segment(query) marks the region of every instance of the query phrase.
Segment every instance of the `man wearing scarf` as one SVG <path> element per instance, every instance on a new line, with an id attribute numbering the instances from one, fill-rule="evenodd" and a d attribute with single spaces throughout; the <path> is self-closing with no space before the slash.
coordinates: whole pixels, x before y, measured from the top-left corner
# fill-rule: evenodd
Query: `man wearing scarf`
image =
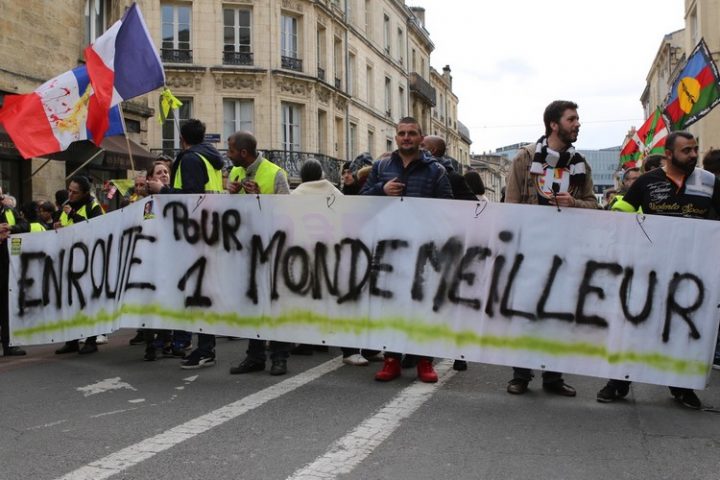
<path id="1" fill-rule="evenodd" d="M 528 145 L 520 150 L 514 160 L 506 180 L 506 203 L 514 203 L 554 206 L 558 208 L 598 208 L 593 188 L 590 166 L 572 145 L 577 139 L 580 126 L 576 103 L 569 101 L 555 100 L 546 107 L 543 117 L 546 130 L 545 135 L 540 138 L 535 145 Z M 575 389 L 565 383 L 560 372 L 543 371 L 543 389 L 551 393 L 571 397 L 576 395 Z M 531 369 L 515 367 L 513 379 L 508 383 L 507 392 L 513 394 L 524 394 L 533 376 Z"/>

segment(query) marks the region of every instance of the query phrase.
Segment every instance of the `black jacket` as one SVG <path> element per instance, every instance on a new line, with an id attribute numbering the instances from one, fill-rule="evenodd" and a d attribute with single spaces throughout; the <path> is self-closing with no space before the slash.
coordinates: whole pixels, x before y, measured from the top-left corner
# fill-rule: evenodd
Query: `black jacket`
<path id="1" fill-rule="evenodd" d="M 194 145 L 183 151 L 178 154 L 173 164 L 170 186 L 162 188 L 160 193 L 205 193 L 205 185 L 208 181 L 207 170 L 203 161 L 198 155 L 199 154 L 205 157 L 211 164 L 214 168 L 220 170 L 223 166 L 223 160 L 222 156 L 215 147 L 206 143 Z M 175 177 L 178 170 L 178 165 L 180 169 L 183 183 L 182 188 L 174 188 Z"/>

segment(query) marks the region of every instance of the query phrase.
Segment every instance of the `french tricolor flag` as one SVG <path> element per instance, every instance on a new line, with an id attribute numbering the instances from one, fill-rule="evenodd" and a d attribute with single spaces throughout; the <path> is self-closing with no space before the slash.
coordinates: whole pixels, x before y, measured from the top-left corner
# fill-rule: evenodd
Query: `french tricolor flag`
<path id="1" fill-rule="evenodd" d="M 89 104 L 94 96 L 86 67 L 81 66 L 47 81 L 32 93 L 20 95 L 7 95 L 4 99 L 3 107 L 0 111 L 0 120 L 18 150 L 24 158 L 31 158 L 65 150 L 73 142 L 91 138 L 87 120 L 89 115 Z M 116 106 L 105 112 L 105 122 L 109 126 L 105 136 L 120 135 L 124 134 L 119 108 Z"/>
<path id="2" fill-rule="evenodd" d="M 161 61 L 138 6 L 134 2 L 122 18 L 111 27 L 92 44 L 85 49 L 87 68 L 95 94 L 91 99 L 88 122 L 94 142 L 99 145 L 108 130 L 107 113 L 111 108 L 123 101 L 142 95 L 165 85 L 165 76 Z"/>

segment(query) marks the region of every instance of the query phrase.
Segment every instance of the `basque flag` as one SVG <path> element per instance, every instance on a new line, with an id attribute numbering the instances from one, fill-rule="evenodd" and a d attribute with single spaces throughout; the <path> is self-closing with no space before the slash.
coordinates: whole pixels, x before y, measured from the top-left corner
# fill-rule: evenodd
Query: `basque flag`
<path id="1" fill-rule="evenodd" d="M 80 66 L 46 82 L 30 94 L 5 96 L 3 107 L 0 111 L 0 121 L 4 126 L 18 150 L 24 158 L 31 158 L 65 150 L 73 141 L 86 140 L 91 137 L 87 124 L 89 106 L 94 96 L 86 67 Z M 118 106 L 105 113 L 105 121 L 108 125 L 107 136 L 124 134 Z"/>
<path id="2" fill-rule="evenodd" d="M 124 16 L 93 43 L 85 49 L 85 54 L 88 72 L 95 94 L 91 100 L 89 124 L 94 142 L 99 145 L 108 128 L 106 111 L 123 101 L 142 95 L 165 85 L 165 76 L 161 61 L 137 4 L 133 3 Z"/>

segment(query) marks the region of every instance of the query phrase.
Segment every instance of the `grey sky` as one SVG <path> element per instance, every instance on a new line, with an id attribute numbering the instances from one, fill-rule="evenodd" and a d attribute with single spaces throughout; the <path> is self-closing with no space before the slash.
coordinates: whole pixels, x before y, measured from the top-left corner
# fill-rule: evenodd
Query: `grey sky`
<path id="1" fill-rule="evenodd" d="M 587 2 L 580 0 L 405 0 L 409 6 L 423 6 L 426 11 L 426 26 L 436 47 L 431 56 L 431 64 L 439 71 L 448 63 L 452 70 L 454 91 L 459 98 L 459 120 L 470 128 L 473 152 L 478 153 L 521 141 L 535 141 L 543 133 L 542 114 L 545 106 L 554 99 L 568 99 L 578 103 L 582 126 L 576 147 L 591 149 L 620 145 L 629 126 L 641 126 L 643 113 L 639 99 L 645 87 L 646 76 L 664 35 L 684 27 L 684 0 L 604 0 L 600 2 Z"/>

